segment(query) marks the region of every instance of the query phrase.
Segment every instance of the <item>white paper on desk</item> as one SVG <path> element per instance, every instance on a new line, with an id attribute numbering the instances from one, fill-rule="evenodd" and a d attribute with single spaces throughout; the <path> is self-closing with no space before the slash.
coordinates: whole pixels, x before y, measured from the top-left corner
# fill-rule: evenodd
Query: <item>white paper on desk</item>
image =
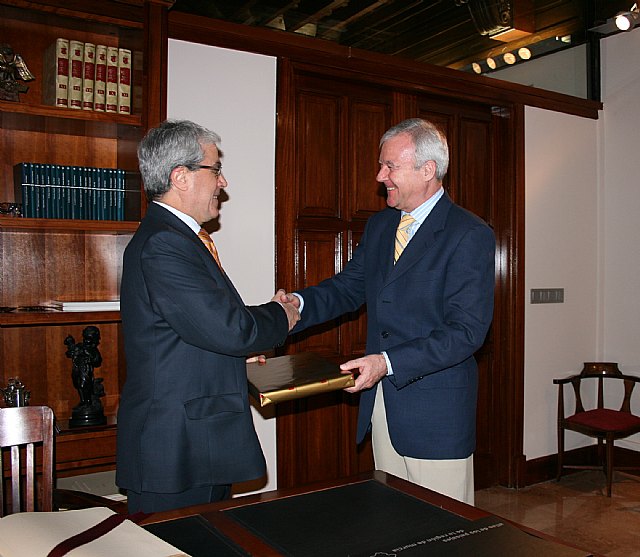
<path id="1" fill-rule="evenodd" d="M 0 557 L 46 557 L 51 550 L 62 541 L 91 527 L 115 513 L 106 506 L 86 509 L 55 512 L 28 512 L 12 514 L 0 519 Z M 67 557 L 190 557 L 183 552 L 142 528 L 129 520 L 125 520 L 108 533 L 69 552 Z"/>

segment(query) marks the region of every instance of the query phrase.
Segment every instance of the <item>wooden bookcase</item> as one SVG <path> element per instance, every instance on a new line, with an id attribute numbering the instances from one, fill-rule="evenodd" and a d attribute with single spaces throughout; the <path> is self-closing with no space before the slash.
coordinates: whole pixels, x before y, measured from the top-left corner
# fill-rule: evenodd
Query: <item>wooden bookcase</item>
<path id="1" fill-rule="evenodd" d="M 0 101 L 0 202 L 15 202 L 13 168 L 19 162 L 30 162 L 125 169 L 128 173 L 137 173 L 136 146 L 147 128 L 165 118 L 167 10 L 174 0 L 45 0 L 41 2 L 11 0 L 0 2 L 0 37 L 22 56 L 36 80 L 26 83 L 30 89 L 16 102 Z M 41 306 L 54 299 L 104 299 L 118 296 L 122 254 L 144 211 L 145 201 L 139 191 L 125 221 L 105 221 L 40 219 L 0 216 L 0 307 L 0 386 L 5 386 L 10 377 L 18 377 L 31 392 L 31 405 L 45 404 L 53 408 L 61 433 L 58 438 L 57 459 L 59 476 L 111 469 L 115 462 L 115 417 L 125 373 L 119 312 L 81 312 L 3 311 L 7 308 Z M 142 51 L 144 70 L 134 73 L 132 87 L 140 87 L 141 106 L 133 106 L 129 116 L 55 107 L 43 104 L 43 79 L 44 51 L 59 37 Z M 102 398 L 109 425 L 99 428 L 68 429 L 67 420 L 80 398 L 71 381 L 71 362 L 65 355 L 64 338 L 71 333 L 78 343 L 87 324 L 100 327 L 103 365 L 95 370 L 96 377 L 103 377 L 106 396 Z"/>

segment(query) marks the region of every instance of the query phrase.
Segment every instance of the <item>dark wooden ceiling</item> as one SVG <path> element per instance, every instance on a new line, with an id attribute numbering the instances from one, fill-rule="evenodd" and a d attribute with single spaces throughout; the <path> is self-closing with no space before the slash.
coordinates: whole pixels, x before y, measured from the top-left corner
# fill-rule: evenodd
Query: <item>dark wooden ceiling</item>
<path id="1" fill-rule="evenodd" d="M 555 42 L 562 48 L 586 42 L 588 29 L 603 23 L 617 12 L 631 8 L 632 0 L 176 0 L 172 10 L 200 15 L 245 25 L 280 28 L 285 32 L 295 32 L 357 48 L 459 69 L 468 69 L 472 62 L 524 47 L 548 46 L 537 50 L 543 54 L 549 51 L 548 44 Z M 506 8 L 510 14 L 512 27 L 524 29 L 528 33 L 509 42 L 494 39 L 484 33 L 495 24 L 496 14 L 502 15 Z"/>

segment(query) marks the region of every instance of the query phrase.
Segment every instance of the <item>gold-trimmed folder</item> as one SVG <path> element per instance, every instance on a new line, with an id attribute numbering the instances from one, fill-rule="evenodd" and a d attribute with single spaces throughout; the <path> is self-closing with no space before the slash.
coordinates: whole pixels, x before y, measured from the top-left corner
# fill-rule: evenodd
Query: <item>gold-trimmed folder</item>
<path id="1" fill-rule="evenodd" d="M 353 386 L 355 381 L 352 373 L 345 374 L 340 371 L 339 366 L 314 353 L 306 352 L 297 354 L 278 357 L 268 358 L 264 364 L 256 362 L 247 364 L 247 373 L 249 384 L 249 392 L 263 407 L 273 403 L 302 398 L 326 392 L 333 391 Z"/>

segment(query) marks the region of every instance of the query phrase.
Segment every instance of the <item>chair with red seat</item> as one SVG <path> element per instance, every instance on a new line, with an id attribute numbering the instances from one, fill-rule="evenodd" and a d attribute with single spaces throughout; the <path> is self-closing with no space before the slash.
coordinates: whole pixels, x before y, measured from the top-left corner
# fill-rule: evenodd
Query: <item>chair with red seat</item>
<path id="1" fill-rule="evenodd" d="M 622 373 L 615 362 L 586 362 L 582 371 L 569 377 L 553 380 L 559 387 L 557 428 L 558 446 L 557 479 L 561 477 L 564 468 L 583 469 L 600 469 L 605 473 L 607 484 L 607 496 L 611 496 L 613 472 L 614 441 L 640 432 L 640 416 L 632 414 L 631 399 L 635 385 L 640 381 L 640 377 Z M 598 440 L 598 465 L 568 465 L 564 463 L 564 430 L 575 431 Z M 605 397 L 605 391 L 612 391 L 613 383 L 621 383 L 623 388 L 622 403 L 618 410 L 606 406 L 610 397 Z M 575 412 L 565 417 L 564 402 L 564 385 L 569 383 L 572 385 L 575 396 Z M 582 394 L 590 386 L 596 391 L 596 407 L 592 409 L 584 409 Z M 640 470 L 639 466 L 615 467 L 619 470 Z"/>

